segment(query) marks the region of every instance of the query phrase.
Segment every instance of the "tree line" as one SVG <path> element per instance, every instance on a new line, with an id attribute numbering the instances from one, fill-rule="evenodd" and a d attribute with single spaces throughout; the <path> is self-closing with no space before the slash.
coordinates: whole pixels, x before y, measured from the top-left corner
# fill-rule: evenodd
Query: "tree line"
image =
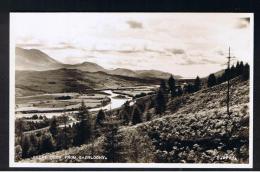
<path id="1" fill-rule="evenodd" d="M 169 93 L 171 98 L 178 97 L 186 93 L 193 93 L 200 90 L 203 86 L 202 82 L 199 76 L 196 77 L 193 83 L 189 83 L 182 86 L 178 86 L 176 85 L 176 81 L 173 77 L 172 75 L 171 75 L 167 82 L 167 85 L 165 80 L 161 80 L 160 87 L 157 93 L 156 98 L 156 104 L 155 109 L 156 107 L 156 113 L 161 115 L 161 114 L 165 112 Z M 227 81 L 228 79 L 232 79 L 236 77 L 241 77 L 242 80 L 248 80 L 249 78 L 249 74 L 250 70 L 249 65 L 248 63 L 244 64 L 241 60 L 241 62 L 237 62 L 236 66 L 234 65 L 229 69 L 225 69 L 222 75 L 218 77 L 215 76 L 215 74 L 210 74 L 207 79 L 207 87 L 211 87 L 222 83 Z"/>
<path id="2" fill-rule="evenodd" d="M 236 65 L 232 65 L 230 69 L 225 69 L 222 75 L 218 76 L 220 77 L 214 75 L 216 74 L 210 74 L 208 78 L 207 85 L 208 87 L 212 87 L 212 86 L 220 84 L 227 81 L 228 79 L 232 79 L 236 77 L 240 76 L 242 80 L 248 80 L 250 75 L 250 68 L 248 63 L 244 64 L 241 60 L 241 62 L 237 62 L 237 64 Z"/>

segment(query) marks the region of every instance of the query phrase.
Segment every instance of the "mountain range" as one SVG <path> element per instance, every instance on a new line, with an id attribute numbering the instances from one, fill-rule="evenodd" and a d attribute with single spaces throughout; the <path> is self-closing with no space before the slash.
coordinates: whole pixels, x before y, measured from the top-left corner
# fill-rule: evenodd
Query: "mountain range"
<path id="1" fill-rule="evenodd" d="M 85 62 L 77 64 L 64 64 L 57 61 L 45 53 L 37 49 L 25 49 L 17 47 L 16 46 L 15 55 L 16 55 L 15 60 L 15 69 L 21 71 L 19 70 L 26 71 L 30 70 L 33 71 L 45 71 L 65 68 L 66 69 L 76 69 L 85 72 L 104 72 L 111 75 L 117 75 L 130 77 L 141 78 L 154 78 L 167 79 L 173 74 L 165 72 L 164 72 L 157 70 L 133 70 L 122 68 L 118 68 L 111 70 L 106 69 L 99 65 L 95 63 L 89 62 Z M 181 76 L 177 75 L 173 75 L 174 79 L 178 79 L 182 78 Z"/>

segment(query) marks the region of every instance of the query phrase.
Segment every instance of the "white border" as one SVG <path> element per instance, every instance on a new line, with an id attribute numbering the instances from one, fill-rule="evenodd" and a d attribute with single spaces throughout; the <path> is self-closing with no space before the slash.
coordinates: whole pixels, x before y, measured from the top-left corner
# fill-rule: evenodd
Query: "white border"
<path id="1" fill-rule="evenodd" d="M 250 85 L 249 83 L 250 91 L 250 102 L 249 111 L 250 115 L 249 128 L 249 164 L 220 164 L 200 163 L 194 164 L 172 163 L 23 163 L 14 161 L 15 157 L 15 151 L 14 153 L 15 147 L 14 138 L 15 128 L 14 130 L 15 122 L 15 45 L 14 31 L 14 24 L 12 18 L 15 15 L 20 13 L 13 13 L 13 12 L 9 14 L 10 20 L 10 50 L 9 48 L 10 55 L 9 60 L 10 58 L 10 72 L 9 76 L 10 80 L 9 105 L 9 167 L 34 167 L 39 168 L 43 167 L 48 168 L 65 168 L 63 167 L 72 168 L 253 168 L 253 80 L 254 56 L 253 52 L 254 48 L 253 44 L 254 36 L 254 13 L 241 13 L 250 18 L 251 38 L 251 50 L 253 58 L 249 60 L 250 70 Z M 240 12 L 235 14 L 241 14 Z M 204 13 L 205 15 L 208 13 Z"/>

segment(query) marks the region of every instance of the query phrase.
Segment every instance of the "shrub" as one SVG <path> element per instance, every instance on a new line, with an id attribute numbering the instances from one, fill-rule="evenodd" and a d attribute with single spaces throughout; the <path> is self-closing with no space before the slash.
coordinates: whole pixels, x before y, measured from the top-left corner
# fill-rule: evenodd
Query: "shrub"
<path id="1" fill-rule="evenodd" d="M 38 119 L 38 116 L 37 115 L 33 115 L 32 118 L 33 119 Z"/>
<path id="2" fill-rule="evenodd" d="M 138 98 L 146 96 L 148 94 L 141 92 L 143 93 L 138 94 L 134 96 L 135 99 Z"/>
<path id="3" fill-rule="evenodd" d="M 22 159 L 22 147 L 19 145 L 18 144 L 15 148 L 15 161 L 18 161 Z"/>
<path id="4" fill-rule="evenodd" d="M 217 84 L 216 78 L 214 74 L 210 74 L 208 78 L 208 84 L 207 82 L 209 88 L 210 87 L 211 87 Z"/>
<path id="5" fill-rule="evenodd" d="M 135 108 L 133 113 L 132 122 L 133 125 L 137 124 L 142 122 L 141 114 L 137 108 Z"/>
<path id="6" fill-rule="evenodd" d="M 55 97 L 55 100 L 67 100 L 73 98 L 70 96 L 62 96 L 58 97 Z"/>
<path id="7" fill-rule="evenodd" d="M 54 151 L 54 142 L 53 138 L 51 134 L 44 134 L 41 139 L 40 148 L 40 153 L 43 153 L 50 152 Z"/>

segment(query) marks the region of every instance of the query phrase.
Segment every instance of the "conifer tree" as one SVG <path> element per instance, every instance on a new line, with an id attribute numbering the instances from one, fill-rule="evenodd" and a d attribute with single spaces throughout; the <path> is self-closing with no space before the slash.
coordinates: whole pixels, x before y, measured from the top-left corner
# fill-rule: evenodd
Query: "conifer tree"
<path id="1" fill-rule="evenodd" d="M 216 85 L 217 81 L 216 83 L 216 78 L 214 74 L 210 74 L 208 78 L 208 85 L 207 83 L 208 87 L 212 87 L 212 86 Z"/>
<path id="2" fill-rule="evenodd" d="M 107 158 L 106 162 L 124 162 L 124 146 L 122 136 L 118 131 L 118 123 L 115 121 L 108 121 L 110 122 L 106 123 L 106 130 L 104 142 L 102 148 L 103 155 Z"/>
<path id="3" fill-rule="evenodd" d="M 139 108 L 135 108 L 133 114 L 132 120 L 132 124 L 135 125 L 142 122 L 141 115 L 141 114 L 138 109 Z"/>
<path id="4" fill-rule="evenodd" d="M 239 64 L 238 72 L 240 76 L 241 74 L 242 76 L 243 72 L 244 65 L 242 60 Z"/>
<path id="5" fill-rule="evenodd" d="M 50 126 L 49 130 L 53 137 L 56 138 L 56 137 L 58 133 L 58 126 L 56 117 L 54 116 L 51 121 L 50 124 Z"/>
<path id="6" fill-rule="evenodd" d="M 130 106 L 129 101 L 126 101 L 123 106 L 122 114 L 123 124 L 126 125 L 130 122 L 131 109 Z"/>
<path id="7" fill-rule="evenodd" d="M 180 85 L 177 89 L 177 96 L 181 96 L 183 93 L 182 87 Z"/>
<path id="8" fill-rule="evenodd" d="M 160 86 L 160 90 L 164 92 L 168 91 L 167 90 L 166 84 L 164 80 L 161 80 Z"/>
<path id="9" fill-rule="evenodd" d="M 90 115 L 83 101 L 82 101 L 81 105 L 79 109 L 78 115 L 79 123 L 77 123 L 75 127 L 76 131 L 75 136 L 73 140 L 74 145 L 80 145 L 88 142 L 91 138 L 92 131 L 92 127 Z"/>
<path id="10" fill-rule="evenodd" d="M 237 76 L 241 75 L 239 74 L 240 70 L 239 72 L 240 68 L 240 64 L 239 61 L 237 61 L 235 69 L 236 69 L 236 76 Z"/>
<path id="11" fill-rule="evenodd" d="M 168 80 L 169 89 L 172 97 L 176 96 L 175 95 L 176 86 L 175 83 L 176 85 L 175 80 L 172 75 L 171 75 L 169 79 Z"/>
<path id="12" fill-rule="evenodd" d="M 28 151 L 30 147 L 30 142 L 28 136 L 24 136 L 23 139 L 21 147 L 22 147 L 22 158 L 27 158 L 28 156 Z"/>
<path id="13" fill-rule="evenodd" d="M 184 91 L 188 93 L 193 93 L 194 91 L 194 86 L 191 84 L 186 85 L 184 87 Z"/>
<path id="14" fill-rule="evenodd" d="M 156 97 L 156 113 L 161 115 L 165 110 L 166 108 L 166 102 L 163 92 L 160 90 L 159 90 Z"/>
<path id="15" fill-rule="evenodd" d="M 250 75 L 249 76 L 250 72 L 250 68 L 248 63 L 246 63 L 243 69 L 242 79 L 244 80 L 248 80 Z"/>
<path id="16" fill-rule="evenodd" d="M 64 138 L 63 143 L 64 141 L 64 148 L 67 149 L 68 147 L 68 143 L 67 130 L 68 118 L 69 117 L 65 115 L 67 114 L 63 114 L 61 118 L 62 118 L 63 126 L 64 124 L 63 130 L 63 134 Z"/>
<path id="17" fill-rule="evenodd" d="M 105 119 L 105 114 L 103 110 L 102 109 L 100 110 L 99 111 L 96 118 L 96 126 L 103 126 L 103 122 Z"/>
<path id="18" fill-rule="evenodd" d="M 200 76 L 197 76 L 194 82 L 194 91 L 197 91 L 201 89 L 201 81 L 199 77 Z"/>
<path id="19" fill-rule="evenodd" d="M 236 70 L 234 65 L 232 65 L 230 69 L 230 73 L 229 76 L 230 74 L 230 79 L 234 78 L 236 75 Z"/>
<path id="20" fill-rule="evenodd" d="M 44 134 L 42 137 L 40 147 L 40 153 L 43 153 L 50 152 L 54 151 L 54 144 L 53 144 L 54 142 L 52 136 L 49 134 Z"/>

